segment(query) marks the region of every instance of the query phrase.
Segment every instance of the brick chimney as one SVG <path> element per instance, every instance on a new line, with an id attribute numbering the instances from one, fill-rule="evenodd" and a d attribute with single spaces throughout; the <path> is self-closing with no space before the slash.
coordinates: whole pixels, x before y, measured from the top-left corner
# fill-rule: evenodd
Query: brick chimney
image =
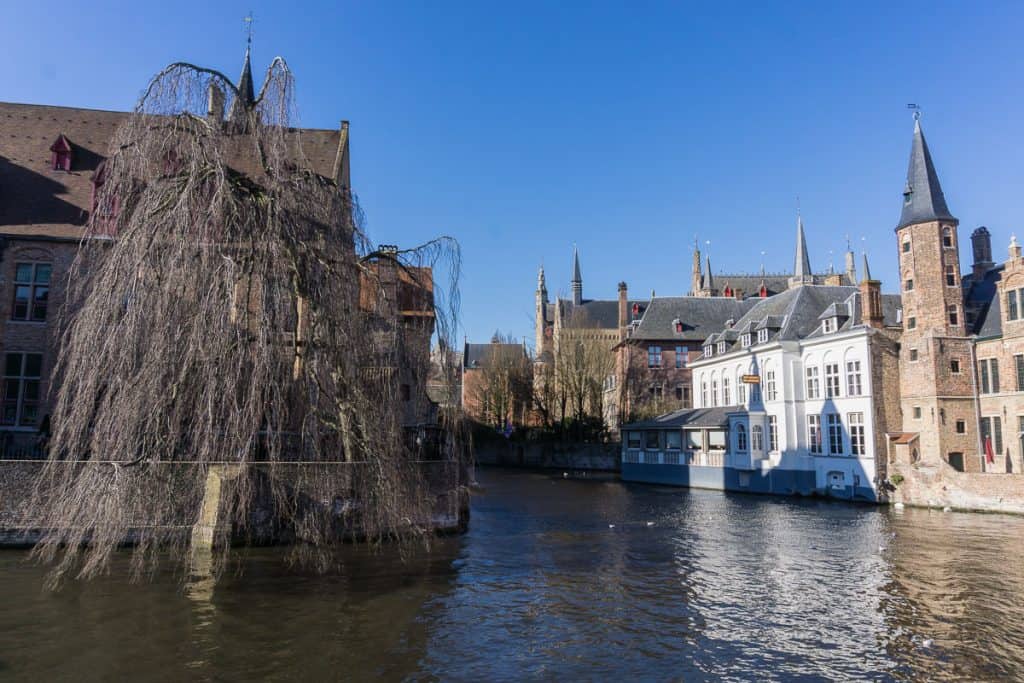
<path id="1" fill-rule="evenodd" d="M 881 297 L 881 282 L 872 278 L 870 272 L 867 257 L 865 252 L 863 262 L 863 272 L 860 284 L 861 314 L 863 323 L 871 327 L 878 328 L 883 327 L 884 319 Z"/>
<path id="2" fill-rule="evenodd" d="M 623 281 L 618 284 L 618 324 L 620 331 L 620 340 L 625 339 L 626 335 L 626 330 L 629 323 L 628 291 L 626 282 Z"/>
<path id="3" fill-rule="evenodd" d="M 224 118 L 225 94 L 215 83 L 211 81 L 208 88 L 208 95 L 207 118 L 212 123 L 221 123 Z"/>

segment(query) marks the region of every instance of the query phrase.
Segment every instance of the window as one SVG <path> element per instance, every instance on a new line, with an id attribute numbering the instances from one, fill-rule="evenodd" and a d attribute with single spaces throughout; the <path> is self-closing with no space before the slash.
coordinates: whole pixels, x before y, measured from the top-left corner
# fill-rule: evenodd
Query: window
<path id="1" fill-rule="evenodd" d="M 767 328 L 758 330 L 757 341 L 759 343 L 765 343 L 768 341 L 769 333 L 768 329 Z"/>
<path id="2" fill-rule="evenodd" d="M 831 363 L 825 365 L 826 389 L 826 398 L 838 397 L 840 394 L 840 384 L 839 363 Z"/>
<path id="3" fill-rule="evenodd" d="M 765 398 L 769 401 L 775 401 L 777 398 L 777 392 L 775 371 L 772 369 L 766 371 L 765 376 Z"/>
<path id="4" fill-rule="evenodd" d="M 827 334 L 835 332 L 837 328 L 837 323 L 836 318 L 826 318 L 823 322 L 823 333 Z"/>
<path id="5" fill-rule="evenodd" d="M 741 348 L 747 348 L 751 346 L 751 338 L 752 340 L 751 334 L 747 333 L 741 335 Z"/>
<path id="6" fill-rule="evenodd" d="M 857 412 L 848 414 L 848 419 L 850 434 L 851 455 L 860 456 L 865 455 L 865 436 L 864 417 L 863 413 Z"/>
<path id="7" fill-rule="evenodd" d="M 916 419 L 921 419 L 922 413 L 922 411 L 920 406 L 914 406 L 913 409 L 913 418 Z"/>
<path id="8" fill-rule="evenodd" d="M 702 381 L 701 386 L 701 407 L 709 407 L 708 396 L 708 386 L 706 381 Z"/>
<path id="9" fill-rule="evenodd" d="M 858 359 L 846 362 L 847 384 L 847 396 L 860 396 L 862 392 L 861 363 Z"/>
<path id="10" fill-rule="evenodd" d="M 709 357 L 713 356 L 713 345 L 709 344 L 704 346 L 704 355 L 705 357 Z"/>
<path id="11" fill-rule="evenodd" d="M 72 159 L 72 148 L 70 143 L 64 134 L 60 134 L 56 141 L 50 146 L 51 156 L 51 162 L 53 170 L 61 170 L 70 172 Z"/>
<path id="12" fill-rule="evenodd" d="M 955 287 L 956 285 L 955 269 L 953 265 L 946 265 L 945 270 L 946 286 L 951 287 Z"/>
<path id="13" fill-rule="evenodd" d="M 961 372 L 960 359 L 950 359 L 950 367 L 951 373 L 955 374 L 959 374 Z"/>
<path id="14" fill-rule="evenodd" d="M 678 369 L 685 368 L 687 364 L 688 347 L 683 346 L 675 346 L 675 367 Z"/>
<path id="15" fill-rule="evenodd" d="M 52 268 L 51 264 L 39 263 L 16 263 L 14 285 L 14 301 L 12 309 L 12 319 L 30 321 L 44 321 L 47 315 L 48 297 Z"/>
<path id="16" fill-rule="evenodd" d="M 683 397 L 683 385 L 677 384 L 674 389 L 675 397 L 677 401 L 682 401 Z"/>
<path id="17" fill-rule="evenodd" d="M 732 405 L 731 401 L 730 382 L 729 377 L 724 377 L 722 381 L 722 399 L 723 397 L 722 405 L 727 406 Z"/>
<path id="18" fill-rule="evenodd" d="M 916 317 L 910 316 L 912 317 L 908 317 L 907 322 L 907 329 L 915 329 L 916 327 Z"/>
<path id="19" fill-rule="evenodd" d="M 691 391 L 689 385 L 684 385 L 681 387 L 682 391 L 682 399 L 683 407 L 691 407 Z"/>
<path id="20" fill-rule="evenodd" d="M 914 288 L 914 280 L 912 279 L 906 279 L 904 285 L 905 292 L 906 291 L 912 291 Z"/>
<path id="21" fill-rule="evenodd" d="M 40 398 L 41 354 L 21 353 L 6 353 L 5 361 L 3 415 L 2 424 L 10 426 L 36 426 L 38 418 L 38 406 Z"/>
<path id="22" fill-rule="evenodd" d="M 713 379 L 711 387 L 711 398 L 713 406 L 719 406 L 719 385 L 717 379 Z"/>
<path id="23" fill-rule="evenodd" d="M 632 449 L 641 449 L 641 432 L 632 431 L 627 433 L 627 448 Z"/>
<path id="24" fill-rule="evenodd" d="M 736 431 L 737 439 L 737 451 L 743 452 L 747 450 L 747 432 L 745 427 L 742 423 L 738 423 Z"/>
<path id="25" fill-rule="evenodd" d="M 1003 446 L 1002 440 L 1001 417 L 997 416 L 981 418 L 981 430 L 982 442 L 986 451 L 990 443 L 995 454 L 1001 454 Z"/>
<path id="26" fill-rule="evenodd" d="M 774 452 L 778 450 L 778 427 L 777 416 L 771 415 L 769 418 L 769 451 Z"/>
<path id="27" fill-rule="evenodd" d="M 904 240 L 902 244 L 902 249 L 903 253 L 909 253 L 911 248 L 911 244 L 909 238 L 908 240 Z"/>
<path id="28" fill-rule="evenodd" d="M 956 433 L 961 434 L 966 434 L 966 422 L 963 420 L 957 420 L 955 424 Z"/>
<path id="29" fill-rule="evenodd" d="M 737 404 L 742 405 L 746 403 L 746 385 L 741 381 L 737 381 Z"/>
<path id="30" fill-rule="evenodd" d="M 662 350 L 660 346 L 648 346 L 648 368 L 660 368 L 662 365 Z"/>
<path id="31" fill-rule="evenodd" d="M 411 385 L 404 383 L 400 385 L 400 396 L 402 401 L 411 401 Z"/>
<path id="32" fill-rule="evenodd" d="M 660 442 L 659 439 L 659 432 L 654 430 L 645 432 L 645 450 L 658 450 Z"/>
<path id="33" fill-rule="evenodd" d="M 807 415 L 808 431 L 808 438 L 809 450 L 811 454 L 821 454 L 822 450 L 821 431 L 821 423 L 819 415 Z"/>
<path id="34" fill-rule="evenodd" d="M 943 228 L 942 237 L 942 243 L 944 248 L 953 248 L 953 239 L 952 232 L 951 228 L 947 226 Z"/>
<path id="35" fill-rule="evenodd" d="M 763 451 L 763 427 L 760 425 L 754 425 L 751 429 L 751 441 L 752 449 L 758 451 Z"/>
<path id="36" fill-rule="evenodd" d="M 674 322 L 674 324 L 675 332 L 680 334 L 684 331 L 684 327 L 682 322 L 677 319 Z"/>
<path id="37" fill-rule="evenodd" d="M 1007 320 L 1013 321 L 1018 319 L 1018 294 L 1017 290 L 1011 290 L 1007 292 Z"/>
<path id="38" fill-rule="evenodd" d="M 665 433 L 666 439 L 666 450 L 680 450 L 681 446 L 681 431 L 668 431 Z"/>
<path id="39" fill-rule="evenodd" d="M 842 426 L 839 414 L 828 414 L 827 418 L 829 445 L 829 453 L 833 455 L 843 455 L 843 445 Z"/>
<path id="40" fill-rule="evenodd" d="M 709 450 L 724 450 L 726 446 L 726 430 L 710 430 L 707 432 L 708 436 Z"/>
<path id="41" fill-rule="evenodd" d="M 649 386 L 649 391 L 651 398 L 655 401 L 660 401 L 663 397 L 663 388 L 661 384 L 653 384 Z"/>
<path id="42" fill-rule="evenodd" d="M 717 353 L 722 354 L 726 353 L 727 345 L 725 341 L 720 341 L 717 345 Z"/>
<path id="43" fill-rule="evenodd" d="M 958 317 L 958 311 L 957 306 L 954 304 L 947 307 L 947 311 L 949 323 L 952 326 L 959 326 Z"/>
<path id="44" fill-rule="evenodd" d="M 815 366 L 811 366 L 806 368 L 807 399 L 816 399 L 820 397 L 819 367 Z"/>
<path id="45" fill-rule="evenodd" d="M 981 385 L 981 393 L 986 394 L 999 392 L 999 381 L 998 362 L 996 358 L 979 360 L 979 373 Z"/>
<path id="46" fill-rule="evenodd" d="M 1024 355 L 1018 354 L 1014 356 L 1016 377 L 1016 387 L 1017 391 L 1024 391 Z"/>
<path id="47" fill-rule="evenodd" d="M 909 350 L 909 360 L 912 361 L 917 361 L 919 356 L 918 355 L 918 350 L 913 348 Z"/>

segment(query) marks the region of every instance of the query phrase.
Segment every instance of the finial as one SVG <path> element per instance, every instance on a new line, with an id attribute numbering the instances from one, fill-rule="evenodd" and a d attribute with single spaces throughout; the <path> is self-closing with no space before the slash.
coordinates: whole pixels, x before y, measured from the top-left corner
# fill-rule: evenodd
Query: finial
<path id="1" fill-rule="evenodd" d="M 247 16 L 242 20 L 245 22 L 247 30 L 247 46 L 251 48 L 253 30 L 253 26 L 254 18 L 252 11 L 250 10 Z"/>
<path id="2" fill-rule="evenodd" d="M 912 110 L 913 114 L 913 118 L 916 123 L 920 120 L 922 113 L 920 106 L 914 103 L 909 103 L 906 105 L 908 109 Z"/>
<path id="3" fill-rule="evenodd" d="M 800 198 L 798 194 L 796 197 L 796 209 L 798 217 L 800 217 L 801 213 Z"/>

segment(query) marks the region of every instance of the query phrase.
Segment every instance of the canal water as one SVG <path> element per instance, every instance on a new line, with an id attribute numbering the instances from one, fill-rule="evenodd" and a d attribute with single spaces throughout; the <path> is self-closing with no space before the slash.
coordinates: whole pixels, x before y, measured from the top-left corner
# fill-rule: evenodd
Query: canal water
<path id="1" fill-rule="evenodd" d="M 1024 517 L 874 508 L 809 500 L 758 497 L 571 479 L 536 473 L 479 470 L 469 533 L 442 540 L 403 563 L 394 552 L 347 548 L 345 573 L 326 577 L 287 568 L 282 549 L 247 552 L 235 573 L 215 585 L 181 585 L 172 575 L 137 584 L 122 580 L 120 563 L 111 576 L 46 593 L 42 568 L 26 562 L 23 551 L 0 551 L 0 679 L 7 680 L 595 680 L 1024 680 Z"/>

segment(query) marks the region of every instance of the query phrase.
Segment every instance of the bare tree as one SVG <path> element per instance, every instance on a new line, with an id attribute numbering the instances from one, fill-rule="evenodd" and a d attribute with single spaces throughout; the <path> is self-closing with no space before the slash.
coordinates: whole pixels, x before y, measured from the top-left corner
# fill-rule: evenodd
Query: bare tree
<path id="1" fill-rule="evenodd" d="M 502 428 L 506 423 L 520 427 L 526 423 L 532 402 L 533 382 L 531 362 L 523 347 L 510 335 L 495 334 L 485 354 L 472 387 L 474 404 L 479 407 L 481 418 L 493 427 Z"/>
<path id="2" fill-rule="evenodd" d="M 221 493 L 221 509 L 236 530 L 250 530 L 260 501 L 271 503 L 278 526 L 294 530 L 297 556 L 326 567 L 326 549 L 341 533 L 370 538 L 428 538 L 432 506 L 414 442 L 406 437 L 405 382 L 429 373 L 429 339 L 432 333 L 450 342 L 457 306 L 458 248 L 446 238 L 413 250 L 370 249 L 356 201 L 347 188 L 310 170 L 294 120 L 292 75 L 280 57 L 272 63 L 255 103 L 246 103 L 230 80 L 218 72 L 186 64 L 173 64 L 153 79 L 133 114 L 114 137 L 98 191 L 99 205 L 71 273 L 59 357 L 50 462 L 36 484 L 34 527 L 45 530 L 35 555 L 55 564 L 55 580 L 70 573 L 88 577 L 104 570 L 114 549 L 128 538 L 134 542 L 133 567 L 137 575 L 163 558 L 187 558 L 188 529 L 199 517 L 210 468 L 232 465 L 240 474 Z M 235 99 L 226 123 L 204 116 L 211 87 Z M 452 434 L 457 431 L 458 413 L 448 410 L 439 417 Z M 448 457 L 459 458 L 459 443 L 447 441 Z M 220 537 L 217 557 L 223 561 L 230 543 Z"/>
<path id="3" fill-rule="evenodd" d="M 554 376 L 558 394 L 557 399 L 562 419 L 571 419 L 578 422 L 588 419 L 603 420 L 603 384 L 615 368 L 614 342 L 595 330 L 584 313 L 576 313 L 563 328 L 554 355 Z"/>

